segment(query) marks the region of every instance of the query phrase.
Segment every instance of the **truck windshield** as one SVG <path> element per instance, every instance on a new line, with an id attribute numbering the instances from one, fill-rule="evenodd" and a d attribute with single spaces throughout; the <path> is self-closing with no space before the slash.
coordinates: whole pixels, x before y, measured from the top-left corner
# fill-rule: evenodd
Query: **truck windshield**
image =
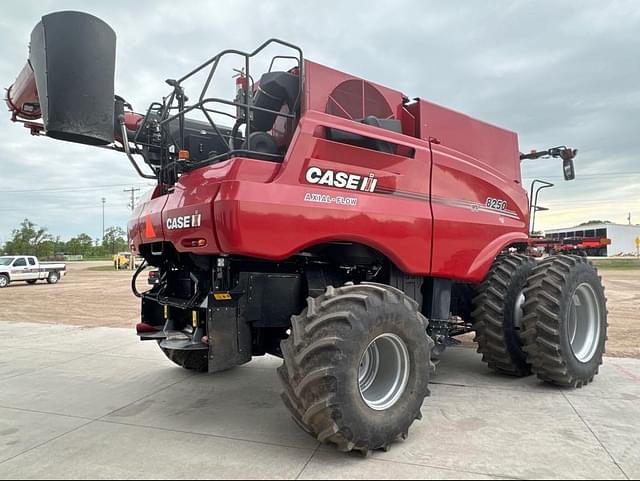
<path id="1" fill-rule="evenodd" d="M 5 266 L 7 266 L 11 264 L 11 263 L 14 259 L 14 257 L 0 257 L 0 265 Z"/>

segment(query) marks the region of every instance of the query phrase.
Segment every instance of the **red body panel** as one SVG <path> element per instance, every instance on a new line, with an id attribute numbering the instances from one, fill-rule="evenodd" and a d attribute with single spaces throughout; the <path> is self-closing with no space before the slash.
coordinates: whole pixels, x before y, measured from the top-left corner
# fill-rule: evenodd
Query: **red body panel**
<path id="1" fill-rule="evenodd" d="M 390 116 L 402 120 L 402 134 L 325 113 L 335 86 L 356 78 L 307 61 L 305 79 L 305 104 L 285 158 L 281 164 L 266 161 L 236 158 L 190 172 L 180 177 L 172 193 L 142 201 L 129 225 L 131 239 L 136 249 L 142 244 L 163 240 L 171 242 L 177 250 L 205 254 L 235 254 L 276 261 L 285 259 L 312 246 L 329 242 L 346 241 L 367 245 L 386 255 L 404 272 L 477 282 L 483 279 L 497 254 L 512 243 L 526 243 L 528 222 L 527 197 L 521 186 L 517 135 L 421 100 L 406 106 L 401 93 L 379 86 L 374 86 L 391 108 Z M 310 182 L 306 174 L 310 168 L 349 174 L 361 179 L 375 179 L 374 191 L 354 190 Z M 329 140 L 326 129 L 334 129 L 395 144 L 397 155 Z M 185 228 L 170 228 L 177 218 L 199 216 L 198 226 Z M 192 239 L 206 239 L 206 246 L 189 247 Z"/>
<path id="2" fill-rule="evenodd" d="M 431 275 L 438 277 L 455 278 L 476 282 L 484 278 L 497 253 L 509 244 L 528 240 L 528 198 L 521 186 L 520 164 L 517 138 L 516 134 L 431 103 L 422 100 L 410 107 L 417 120 L 421 138 L 432 140 L 433 167 L 432 176 L 432 213 L 434 221 L 433 259 Z M 499 209 L 487 207 L 488 198 L 504 202 Z"/>

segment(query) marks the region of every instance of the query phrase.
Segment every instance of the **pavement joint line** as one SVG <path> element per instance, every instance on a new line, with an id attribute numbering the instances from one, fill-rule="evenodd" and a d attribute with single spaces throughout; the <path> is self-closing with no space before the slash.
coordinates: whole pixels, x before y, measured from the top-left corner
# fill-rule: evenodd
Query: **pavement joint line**
<path id="1" fill-rule="evenodd" d="M 512 388 L 500 386 L 473 384 L 469 384 L 467 385 L 454 383 L 438 382 L 430 382 L 431 385 L 438 385 L 459 388 L 469 388 L 482 389 L 494 391 L 501 391 L 525 393 L 532 395 L 543 394 L 560 393 L 563 391 L 559 388 L 554 386 L 549 386 L 549 392 L 532 392 L 530 387 L 525 386 Z M 611 398 L 615 400 L 619 398 Z"/>
<path id="2" fill-rule="evenodd" d="M 635 402 L 640 401 L 640 396 L 632 395 L 633 399 L 617 396 L 613 396 L 593 394 L 587 394 L 583 391 L 578 394 L 568 390 L 567 395 L 575 398 L 586 399 L 596 399 L 603 400 L 620 401 L 624 401 Z"/>
<path id="3" fill-rule="evenodd" d="M 5 381 L 11 379 L 44 371 L 55 368 L 59 366 L 74 362 L 91 356 L 94 354 L 82 354 L 77 357 L 64 361 L 59 362 L 54 365 L 49 365 L 39 368 L 33 368 L 25 372 L 16 374 L 0 380 Z M 44 352 L 51 352 L 69 354 L 74 354 L 70 352 L 56 351 L 41 351 Z"/>
<path id="4" fill-rule="evenodd" d="M 113 355 L 105 353 L 95 352 L 97 353 L 92 353 L 87 355 L 87 357 L 113 357 L 123 359 L 135 360 L 145 362 L 153 363 L 158 365 L 158 359 L 152 359 L 140 357 L 122 356 Z M 164 359 L 160 359 L 161 362 Z"/>
<path id="5" fill-rule="evenodd" d="M 640 382 L 640 376 L 627 369 L 626 368 L 615 363 L 610 363 L 608 364 L 612 366 L 619 370 L 622 374 L 630 380 L 637 382 Z"/>
<path id="6" fill-rule="evenodd" d="M 95 423 L 103 422 L 101 419 L 112 414 L 112 413 L 141 401 L 148 397 L 156 394 L 189 378 L 181 380 L 154 392 L 113 411 L 104 415 L 104 416 L 92 419 L 66 415 L 65 417 L 82 419 L 88 421 L 70 430 L 65 432 L 25 450 L 0 462 L 1 465 L 16 458 L 55 441 L 80 429 Z M 54 413 L 47 413 L 39 412 L 40 414 L 54 415 L 52 414 L 59 415 Z M 7 408 L 11 410 L 15 408 Z M 35 412 L 39 411 L 32 411 Z"/>
<path id="7" fill-rule="evenodd" d="M 108 351 L 102 351 L 100 352 L 93 353 L 89 355 L 99 355 L 109 357 L 113 357 L 125 359 L 133 359 L 145 361 L 151 361 L 156 362 L 165 360 L 164 356 L 153 359 L 147 357 L 131 355 L 127 355 L 112 353 Z M 278 367 L 267 367 L 255 366 L 241 365 L 235 367 L 238 369 L 258 369 L 268 371 L 275 371 Z"/>
<path id="8" fill-rule="evenodd" d="M 258 369 L 266 371 L 271 371 L 275 372 L 277 369 L 277 367 L 270 368 L 270 367 L 249 366 L 248 366 L 238 366 L 238 369 Z"/>
<path id="9" fill-rule="evenodd" d="M 60 434 L 54 437 L 25 450 L 2 461 L 0 461 L 0 466 L 10 461 L 26 454 L 32 451 L 40 448 L 78 430 L 95 422 L 95 420 L 88 420 L 87 422 L 80 425 L 70 430 Z"/>
<path id="10" fill-rule="evenodd" d="M 108 352 L 98 352 L 90 355 L 98 355 L 102 356 L 119 358 L 126 359 L 133 359 L 137 360 L 157 362 L 165 360 L 167 358 L 160 357 L 153 359 L 147 357 L 131 355 L 116 354 Z M 272 368 L 268 367 L 252 366 L 242 365 L 240 366 L 236 366 L 237 369 L 259 369 L 269 371 L 274 371 L 278 368 L 274 367 Z"/>
<path id="11" fill-rule="evenodd" d="M 105 418 L 142 401 L 148 398 L 156 395 L 176 385 L 186 381 L 194 377 L 195 373 L 187 373 L 185 378 L 169 384 L 137 399 L 123 406 L 122 406 L 94 419 L 94 421 L 101 421 Z"/>
<path id="12" fill-rule="evenodd" d="M 69 414 L 65 414 L 49 411 L 43 411 L 23 408 L 19 408 L 12 406 L 0 405 L 0 409 L 12 410 L 20 412 L 45 415 L 62 417 L 74 419 L 78 419 L 91 421 L 95 421 L 97 419 L 90 417 L 73 415 Z"/>
<path id="13" fill-rule="evenodd" d="M 114 347 L 114 346 L 104 350 L 97 351 L 93 354 L 103 354 L 111 352 L 123 347 L 125 347 L 129 344 L 135 345 L 139 345 L 141 341 L 139 339 L 135 340 L 135 338 L 138 336 L 132 335 L 131 341 L 127 341 L 126 343 L 119 344 Z"/>
<path id="14" fill-rule="evenodd" d="M 631 479 L 627 474 L 604 444 L 596 434 L 588 423 L 580 413 L 568 397 L 567 397 L 563 391 L 563 396 L 579 418 L 585 426 L 590 432 L 610 458 L 613 463 L 617 466 L 620 471 L 627 480 Z"/>
<path id="15" fill-rule="evenodd" d="M 463 473 L 477 475 L 489 476 L 493 478 L 508 479 L 525 480 L 529 478 L 523 478 L 512 475 L 497 474 L 471 470 L 454 468 L 446 466 L 430 465 L 431 464 L 412 462 L 403 461 L 392 459 L 384 459 L 373 457 L 367 460 L 376 462 L 396 464 L 442 470 L 457 473 Z"/>
<path id="16" fill-rule="evenodd" d="M 106 357 L 112 357 L 124 359 L 131 359 L 147 361 L 151 361 L 158 362 L 158 360 L 162 360 L 164 358 L 152 359 L 145 357 L 132 355 L 114 354 L 106 352 L 102 352 L 100 353 L 94 353 Z"/>
<path id="17" fill-rule="evenodd" d="M 305 463 L 300 471 L 294 479 L 298 481 L 308 466 L 319 450 L 321 445 L 322 444 L 318 443 L 317 444 L 314 449 L 310 456 Z"/>
<path id="18" fill-rule="evenodd" d="M 104 419 L 100 418 L 93 421 L 94 422 L 108 424 L 125 426 L 143 429 L 148 429 L 165 432 L 173 433 L 194 435 L 197 436 L 235 441 L 267 446 L 286 448 L 308 451 L 313 448 L 297 446 L 289 444 L 261 441 L 226 435 L 199 432 L 174 429 L 143 424 L 137 424 L 118 421 L 110 419 Z M 314 449 L 318 449 L 317 445 Z"/>

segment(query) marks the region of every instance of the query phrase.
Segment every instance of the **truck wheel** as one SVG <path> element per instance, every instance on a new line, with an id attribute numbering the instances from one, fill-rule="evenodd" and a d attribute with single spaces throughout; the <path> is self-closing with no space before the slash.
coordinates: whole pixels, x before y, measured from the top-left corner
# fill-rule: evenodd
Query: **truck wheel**
<path id="1" fill-rule="evenodd" d="M 607 336 L 607 319 L 606 300 L 601 280 L 594 266 L 584 257 L 569 255 L 559 255 L 548 259 L 533 269 L 525 293 L 526 297 L 523 338 L 525 342 L 524 348 L 532 365 L 533 370 L 541 380 L 557 385 L 578 388 L 592 382 L 602 362 Z"/>
<path id="2" fill-rule="evenodd" d="M 26 283 L 32 285 L 36 283 L 38 281 L 35 279 L 31 280 L 26 281 Z"/>
<path id="3" fill-rule="evenodd" d="M 478 344 L 478 351 L 490 368 L 498 372 L 515 376 L 527 376 L 532 372 L 527 360 L 527 355 L 523 349 L 522 333 L 523 307 L 525 299 L 524 291 L 529 275 L 536 263 L 532 258 L 517 254 L 509 254 L 497 258 L 486 278 L 479 287 L 473 301 L 474 309 L 472 315 L 476 336 L 475 340 Z"/>
<path id="4" fill-rule="evenodd" d="M 200 351 L 190 351 L 167 349 L 161 348 L 162 352 L 166 355 L 167 358 L 177 365 L 185 369 L 203 373 L 208 372 L 208 358 L 207 354 Z M 159 345 L 163 341 L 158 341 Z"/>
<path id="5" fill-rule="evenodd" d="M 425 334 L 428 322 L 420 313 L 418 304 L 399 290 L 386 285 L 367 283 L 358 285 L 348 284 L 339 288 L 328 287 L 324 295 L 308 299 L 308 307 L 298 316 L 293 316 L 291 334 L 281 345 L 284 362 L 278 371 L 285 389 L 282 398 L 299 425 L 323 443 L 333 443 L 342 451 L 356 450 L 366 453 L 370 450 L 385 449 L 399 437 L 406 438 L 409 428 L 415 420 L 421 418 L 421 407 L 425 397 L 429 395 L 428 384 L 431 370 L 430 353 L 434 342 Z"/>
<path id="6" fill-rule="evenodd" d="M 10 280 L 8 276 L 3 274 L 0 274 L 0 288 L 4 288 L 8 286 L 10 284 Z"/>
<path id="7" fill-rule="evenodd" d="M 59 280 L 59 274 L 56 272 L 51 272 L 48 277 L 47 279 L 47 283 L 52 284 L 57 284 Z"/>

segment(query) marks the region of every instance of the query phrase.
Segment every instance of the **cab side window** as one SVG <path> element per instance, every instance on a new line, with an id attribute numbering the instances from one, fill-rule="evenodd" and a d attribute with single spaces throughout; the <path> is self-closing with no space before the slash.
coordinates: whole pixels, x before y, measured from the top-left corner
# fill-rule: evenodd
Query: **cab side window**
<path id="1" fill-rule="evenodd" d="M 29 258 L 28 261 L 30 266 L 35 266 L 36 264 L 35 259 L 33 258 Z"/>
<path id="2" fill-rule="evenodd" d="M 13 265 L 15 267 L 23 267 L 27 265 L 25 258 L 20 258 L 16 260 Z"/>

